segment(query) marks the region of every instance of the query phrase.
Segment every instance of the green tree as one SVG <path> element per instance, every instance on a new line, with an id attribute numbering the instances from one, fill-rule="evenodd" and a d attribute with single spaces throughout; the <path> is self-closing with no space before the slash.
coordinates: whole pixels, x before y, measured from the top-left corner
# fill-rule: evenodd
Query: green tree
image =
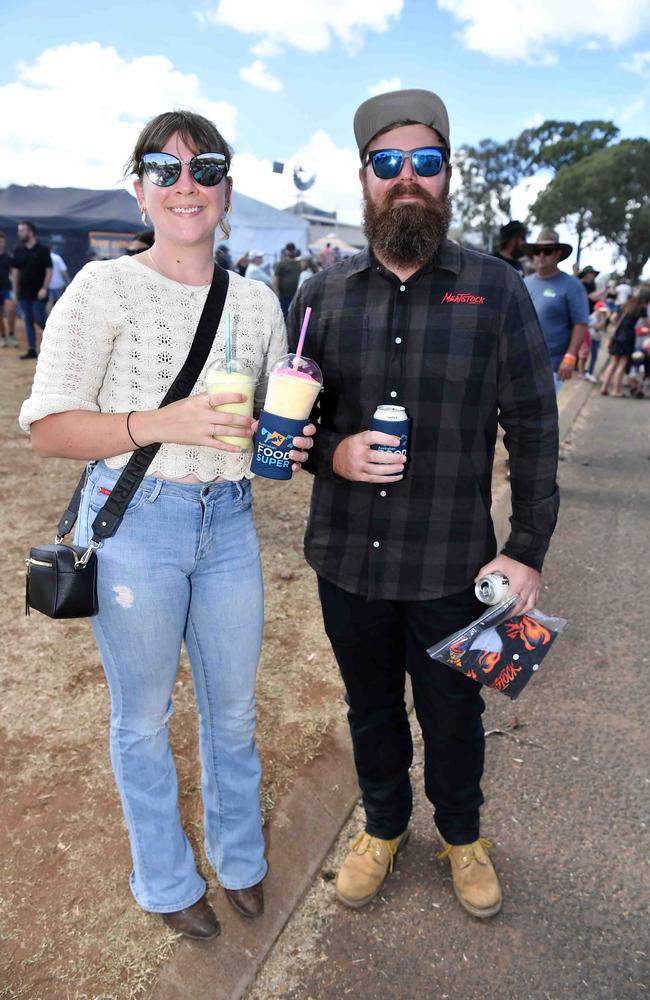
<path id="1" fill-rule="evenodd" d="M 462 145 L 456 152 L 453 162 L 455 171 L 460 175 L 460 186 L 454 194 L 454 207 L 462 229 L 479 233 L 483 246 L 490 247 L 494 229 L 510 216 L 510 197 L 512 188 L 517 182 L 516 164 L 513 158 L 513 141 L 500 144 L 491 139 L 482 139 L 477 146 Z"/>
<path id="2" fill-rule="evenodd" d="M 564 167 L 573 165 L 612 143 L 618 136 L 619 130 L 612 122 L 603 120 L 589 120 L 578 123 L 563 121 L 547 120 L 539 126 L 524 130 L 514 142 L 513 155 L 517 162 L 522 176 L 528 176 L 537 169 L 550 169 L 556 172 Z"/>
<path id="3" fill-rule="evenodd" d="M 454 194 L 455 211 L 461 230 L 479 232 L 484 247 L 490 247 L 496 228 L 511 217 L 510 203 L 512 188 L 541 169 L 559 170 L 591 155 L 614 140 L 619 132 L 612 122 L 596 120 L 577 123 L 551 120 L 547 120 L 540 126 L 524 130 L 517 138 L 498 143 L 491 139 L 484 139 L 475 146 L 465 145 L 459 148 L 454 158 L 454 168 L 460 176 L 460 186 Z"/>
<path id="4" fill-rule="evenodd" d="M 574 227 L 580 224 L 582 233 L 590 229 L 614 245 L 626 261 L 628 275 L 633 282 L 637 282 L 650 253 L 650 141 L 636 138 L 605 147 L 579 161 L 560 169 L 549 185 L 538 197 L 532 207 L 533 214 L 540 223 L 551 224 L 574 222 Z"/>

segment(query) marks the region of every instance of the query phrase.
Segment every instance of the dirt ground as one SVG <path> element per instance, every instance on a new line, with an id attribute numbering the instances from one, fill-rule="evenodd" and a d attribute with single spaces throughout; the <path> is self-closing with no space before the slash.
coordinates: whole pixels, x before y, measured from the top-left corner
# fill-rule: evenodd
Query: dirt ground
<path id="1" fill-rule="evenodd" d="M 0 406 L 0 478 L 3 516 L 0 532 L 4 566 L 0 581 L 2 665 L 0 672 L 0 789 L 2 808 L 0 823 L 2 950 L 1 998 L 44 1000 L 127 1000 L 142 991 L 176 940 L 157 917 L 142 913 L 132 900 L 127 881 L 130 868 L 128 844 L 107 752 L 108 693 L 88 621 L 52 621 L 38 614 L 24 615 L 24 560 L 30 545 L 53 540 L 55 526 L 81 470 L 69 461 L 37 459 L 15 420 L 21 401 L 28 395 L 34 363 L 19 360 L 17 349 L 0 350 L 3 387 Z M 267 823 L 275 800 L 306 761 L 318 752 L 319 744 L 332 719 L 340 717 L 340 684 L 329 646 L 323 633 L 313 575 L 302 558 L 302 536 L 312 477 L 305 474 L 286 484 L 255 480 L 255 510 L 262 546 L 266 591 L 266 633 L 258 687 L 258 741 L 264 767 L 263 810 Z M 203 854 L 196 721 L 191 675 L 183 655 L 175 692 L 171 735 L 179 776 L 182 817 L 203 871 L 213 887 L 216 880 Z"/>

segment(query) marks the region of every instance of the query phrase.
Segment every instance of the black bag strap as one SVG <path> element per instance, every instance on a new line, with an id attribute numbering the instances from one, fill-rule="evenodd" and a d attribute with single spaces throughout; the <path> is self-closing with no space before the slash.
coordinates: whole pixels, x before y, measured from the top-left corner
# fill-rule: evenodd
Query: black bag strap
<path id="1" fill-rule="evenodd" d="M 215 264 L 212 281 L 189 353 L 182 367 L 161 402 L 160 407 L 189 396 L 204 366 L 212 346 L 225 304 L 229 282 L 229 272 Z M 93 522 L 93 543 L 98 543 L 116 533 L 128 505 L 162 443 L 153 443 L 135 450 L 112 490 L 111 494 Z M 69 504 L 58 525 L 57 540 L 63 538 L 72 528 L 76 521 L 82 492 L 87 474 L 84 470 Z"/>

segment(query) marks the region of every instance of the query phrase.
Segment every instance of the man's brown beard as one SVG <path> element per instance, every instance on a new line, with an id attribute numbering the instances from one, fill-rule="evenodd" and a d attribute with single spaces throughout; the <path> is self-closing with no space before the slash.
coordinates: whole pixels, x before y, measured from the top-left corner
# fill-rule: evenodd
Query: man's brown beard
<path id="1" fill-rule="evenodd" d="M 380 204 L 372 204 L 364 189 L 364 205 L 363 228 L 369 243 L 375 254 L 384 261 L 398 265 L 420 264 L 432 258 L 447 234 L 451 219 L 451 201 L 447 192 L 438 200 L 422 187 L 405 183 L 399 183 L 389 190 Z M 394 205 L 396 197 L 407 194 L 417 194 L 419 201 Z"/>

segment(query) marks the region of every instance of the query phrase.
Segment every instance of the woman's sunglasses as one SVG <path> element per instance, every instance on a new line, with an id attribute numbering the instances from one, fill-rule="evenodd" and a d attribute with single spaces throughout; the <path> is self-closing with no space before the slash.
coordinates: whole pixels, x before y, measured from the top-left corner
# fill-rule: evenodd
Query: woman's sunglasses
<path id="1" fill-rule="evenodd" d="M 227 173 L 228 167 L 224 153 L 214 152 L 199 153 L 186 162 L 171 154 L 163 152 L 150 152 L 143 155 L 141 161 L 141 168 L 146 174 L 150 181 L 157 186 L 168 187 L 174 184 L 179 180 L 183 164 L 189 166 L 191 176 L 198 184 L 208 187 L 217 185 Z"/>
<path id="2" fill-rule="evenodd" d="M 370 163 L 376 176 L 381 179 L 392 179 L 399 175 L 403 167 L 405 159 L 410 159 L 413 169 L 418 176 L 425 177 L 430 177 L 438 175 L 447 159 L 447 150 L 443 147 L 433 146 L 429 147 L 423 147 L 407 151 L 395 149 L 383 149 L 367 152 L 362 165 L 366 166 Z"/>

